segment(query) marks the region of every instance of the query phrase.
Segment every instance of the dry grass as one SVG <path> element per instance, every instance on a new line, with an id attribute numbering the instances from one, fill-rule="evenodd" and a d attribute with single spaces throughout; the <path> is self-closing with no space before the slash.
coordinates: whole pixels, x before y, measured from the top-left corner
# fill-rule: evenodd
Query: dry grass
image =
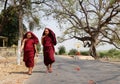
<path id="1" fill-rule="evenodd" d="M 30 77 L 26 74 L 25 73 L 27 70 L 27 68 L 25 67 L 23 62 L 21 62 L 21 65 L 17 65 L 16 62 L 16 57 L 8 57 L 6 58 L 0 57 L 0 84 L 23 84 L 24 80 L 29 78 Z"/>

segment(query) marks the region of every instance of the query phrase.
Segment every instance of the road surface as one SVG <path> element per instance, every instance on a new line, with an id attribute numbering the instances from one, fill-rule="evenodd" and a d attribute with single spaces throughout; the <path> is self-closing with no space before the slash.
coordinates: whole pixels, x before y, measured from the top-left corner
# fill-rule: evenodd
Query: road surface
<path id="1" fill-rule="evenodd" d="M 24 82 L 24 84 L 89 84 L 89 83 L 91 80 L 95 82 L 93 83 L 100 84 L 120 84 L 120 65 L 110 63 L 106 62 L 101 62 L 97 60 L 77 60 L 77 61 L 72 58 L 68 58 L 63 56 L 55 56 L 56 60 L 56 61 L 53 66 L 53 70 L 55 70 L 51 73 L 46 73 L 46 68 L 41 60 L 44 60 L 41 58 L 39 58 L 39 62 L 37 63 L 35 69 L 34 67 L 33 73 L 29 79 Z"/>

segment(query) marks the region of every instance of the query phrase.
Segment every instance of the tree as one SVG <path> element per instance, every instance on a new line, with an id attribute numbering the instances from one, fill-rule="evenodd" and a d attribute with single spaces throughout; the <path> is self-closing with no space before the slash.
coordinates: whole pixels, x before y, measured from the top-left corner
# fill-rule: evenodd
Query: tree
<path id="1" fill-rule="evenodd" d="M 7 4 L 8 0 L 5 0 L 5 2 L 4 7 L 3 12 L 4 10 L 3 15 L 1 19 L 0 28 L 0 34 L 2 30 L 5 24 L 5 23 L 7 12 L 5 12 L 7 7 Z M 2 0 L 1 3 L 3 2 Z"/>
<path id="2" fill-rule="evenodd" d="M 120 21 L 120 5 L 118 1 L 116 0 L 54 0 L 54 4 L 53 2 L 51 6 L 49 2 L 48 4 L 50 5 L 49 8 L 45 9 L 47 10 L 47 15 L 52 15 L 57 21 L 58 19 L 59 25 L 60 23 L 60 28 L 65 27 L 66 27 L 66 31 L 65 29 L 64 34 L 61 39 L 63 41 L 67 39 L 75 38 L 83 42 L 84 43 L 84 47 L 90 47 L 90 55 L 94 57 L 95 58 L 97 58 L 96 47 L 97 46 L 102 43 L 108 43 L 115 46 L 116 48 L 120 49 L 120 46 L 115 43 L 113 38 L 115 35 L 115 38 L 119 40 L 116 40 L 120 42 L 120 36 L 116 29 L 119 29 Z"/>
<path id="3" fill-rule="evenodd" d="M 58 51 L 60 55 L 67 53 L 66 52 L 66 50 L 64 46 L 60 46 L 58 49 L 60 50 Z"/>
<path id="4" fill-rule="evenodd" d="M 19 66 L 20 62 L 20 49 L 22 37 L 24 32 L 23 30 L 23 26 L 24 22 L 23 24 L 23 18 L 26 16 L 24 15 L 28 16 L 28 15 L 32 16 L 32 20 L 34 20 L 34 22 L 38 23 L 39 20 L 35 17 L 32 15 L 32 6 L 33 8 L 32 4 L 39 4 L 44 3 L 45 0 L 36 1 L 32 0 L 34 1 L 30 0 L 13 0 L 9 1 L 9 2 L 13 4 L 9 4 L 12 5 L 16 10 L 17 15 L 18 13 L 18 21 L 19 25 L 18 23 L 19 34 L 18 47 L 18 61 L 17 61 Z M 7 6 L 5 6 L 9 3 L 8 2 L 8 0 L 5 0 L 4 11 L 5 14 L 4 14 L 1 22 L 4 23 L 5 21 L 4 22 L 5 19 L 5 15 L 6 17 L 7 13 L 5 9 Z M 0 27 L 1 32 L 4 26 L 1 24 Z M 34 28 L 30 27 L 31 30 L 34 30 L 32 29 Z M 34 24 L 30 25 L 31 26 Z M 9 29 L 8 31 L 10 31 Z"/>
<path id="5" fill-rule="evenodd" d="M 3 28 L 0 34 L 1 35 L 7 37 L 8 37 L 8 41 L 7 46 L 12 46 L 13 44 L 17 45 L 18 37 L 18 31 L 19 33 L 18 26 L 18 13 L 17 15 L 16 11 L 13 6 L 11 6 L 6 9 L 7 14 L 5 18 L 6 18 L 4 27 Z M 0 15 L 0 22 L 2 22 L 3 17 L 2 17 L 4 14 L 4 10 L 3 10 Z"/>

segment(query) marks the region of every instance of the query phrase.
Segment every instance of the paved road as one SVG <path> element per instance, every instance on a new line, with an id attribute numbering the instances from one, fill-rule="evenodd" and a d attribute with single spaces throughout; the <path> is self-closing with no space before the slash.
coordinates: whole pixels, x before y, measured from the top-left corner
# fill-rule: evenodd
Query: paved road
<path id="1" fill-rule="evenodd" d="M 45 73 L 46 68 L 43 63 L 42 61 L 38 62 L 35 67 L 33 73 L 29 79 L 25 81 L 25 83 L 23 84 L 88 84 L 89 81 L 92 80 L 97 84 L 120 84 L 120 65 L 112 64 L 113 63 L 102 62 L 94 60 L 79 60 L 75 61 L 74 59 L 70 58 L 66 58 L 58 56 L 56 56 L 56 62 L 54 64 L 53 73 Z M 80 66 L 80 71 L 79 69 Z M 39 59 L 41 60 L 41 58 Z"/>

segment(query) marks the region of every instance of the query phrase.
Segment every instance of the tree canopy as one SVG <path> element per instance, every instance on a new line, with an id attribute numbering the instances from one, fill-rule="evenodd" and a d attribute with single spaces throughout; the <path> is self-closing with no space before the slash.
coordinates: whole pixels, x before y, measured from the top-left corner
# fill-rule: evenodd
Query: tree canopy
<path id="1" fill-rule="evenodd" d="M 10 46 L 14 44 L 17 45 L 18 35 L 19 30 L 18 29 L 18 14 L 17 14 L 15 9 L 13 8 L 15 7 L 10 6 L 10 8 L 9 6 L 5 12 L 3 10 L 0 16 L 0 23 L 2 20 L 3 16 L 6 11 L 7 13 L 7 15 L 6 15 L 4 23 L 5 23 L 4 28 L 3 28 L 1 33 L 0 34 L 1 35 L 7 37 L 8 37 L 8 41 L 7 46 Z"/>
<path id="2" fill-rule="evenodd" d="M 59 22 L 60 26 L 60 28 L 65 27 L 66 29 L 64 32 L 64 36 L 62 36 L 61 40 L 69 39 L 74 38 L 75 38 L 83 42 L 84 43 L 84 47 L 88 46 L 89 48 L 90 46 L 90 55 L 94 56 L 95 57 L 97 56 L 96 51 L 96 46 L 100 45 L 102 43 L 108 43 L 115 46 L 116 48 L 120 49 L 120 46 L 118 45 L 120 42 L 120 34 L 119 30 L 120 22 L 120 5 L 119 0 L 54 0 L 54 3 L 50 2 L 48 2 L 49 6 L 44 8 L 47 10 L 46 15 L 50 15 L 54 17 Z"/>
<path id="3" fill-rule="evenodd" d="M 10 1 L 6 0 L 4 1 L 0 1 L 0 2 L 4 4 L 3 7 L 4 5 L 3 9 L 4 8 L 1 13 L 0 16 L 0 35 L 2 35 L 8 37 L 8 46 L 10 46 L 14 44 L 18 45 L 16 44 L 19 42 L 17 42 L 20 37 L 22 37 L 22 36 L 27 29 L 27 27 L 25 27 L 25 24 L 23 20 L 24 20 L 28 23 L 26 24 L 29 24 L 29 28 L 28 29 L 32 31 L 37 27 L 34 26 L 39 25 L 39 18 L 36 13 L 37 12 L 35 8 L 36 7 L 32 5 L 34 4 L 38 4 L 39 5 L 43 3 L 44 3 L 45 0 L 38 1 L 30 0 L 12 0 Z"/>

